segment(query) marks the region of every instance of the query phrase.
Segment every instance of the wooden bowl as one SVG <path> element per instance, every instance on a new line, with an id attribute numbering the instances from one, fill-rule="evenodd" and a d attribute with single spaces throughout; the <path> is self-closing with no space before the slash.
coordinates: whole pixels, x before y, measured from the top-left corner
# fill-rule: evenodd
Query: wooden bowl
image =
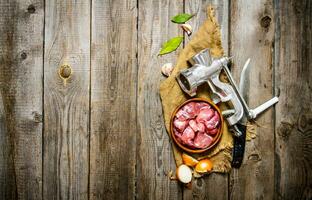
<path id="1" fill-rule="evenodd" d="M 202 153 L 210 149 L 216 145 L 219 142 L 222 135 L 223 129 L 223 125 L 224 121 L 220 110 L 213 102 L 207 99 L 201 98 L 193 98 L 184 102 L 179 106 L 176 108 L 171 117 L 170 126 L 170 133 L 174 141 L 179 147 L 187 152 L 192 153 Z M 190 102 L 197 102 L 205 102 L 207 103 L 215 109 L 218 113 L 220 117 L 220 121 L 218 133 L 214 136 L 213 141 L 211 145 L 204 149 L 192 149 L 182 144 L 177 140 L 175 135 L 173 129 L 174 128 L 173 121 L 177 112 L 185 105 Z"/>

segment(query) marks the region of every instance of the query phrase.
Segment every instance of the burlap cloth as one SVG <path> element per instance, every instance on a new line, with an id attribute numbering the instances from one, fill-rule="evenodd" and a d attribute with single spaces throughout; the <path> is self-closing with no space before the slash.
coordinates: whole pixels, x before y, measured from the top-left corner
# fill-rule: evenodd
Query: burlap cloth
<path id="1" fill-rule="evenodd" d="M 164 118 L 167 131 L 170 137 L 169 131 L 171 115 L 178 106 L 189 98 L 180 88 L 176 80 L 177 73 L 188 66 L 187 61 L 194 55 L 204 49 L 209 48 L 211 56 L 216 58 L 225 55 L 221 43 L 220 28 L 215 18 L 213 9 L 210 5 L 207 9 L 207 18 L 196 33 L 180 53 L 177 62 L 171 75 L 160 84 L 160 94 L 162 102 Z M 226 123 L 224 123 L 224 129 L 220 142 L 212 149 L 200 155 L 191 155 L 197 158 L 209 158 L 214 162 L 213 172 L 225 173 L 230 171 L 231 167 L 233 140 L 232 135 L 229 131 Z M 175 160 L 177 165 L 182 164 L 182 156 L 183 151 L 176 146 L 172 139 L 171 141 Z M 201 97 L 209 99 L 208 87 L 202 87 L 197 92 L 197 97 Z M 226 105 L 220 105 L 221 110 Z"/>

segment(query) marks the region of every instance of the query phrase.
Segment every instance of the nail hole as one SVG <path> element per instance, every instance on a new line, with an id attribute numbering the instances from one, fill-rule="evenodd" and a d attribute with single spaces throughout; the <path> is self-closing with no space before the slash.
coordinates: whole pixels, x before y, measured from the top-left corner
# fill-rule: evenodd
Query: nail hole
<path id="1" fill-rule="evenodd" d="M 268 28 L 270 25 L 271 21 L 272 21 L 270 16 L 266 16 L 262 17 L 262 18 L 260 23 L 263 28 Z"/>
<path id="2" fill-rule="evenodd" d="M 31 14 L 35 13 L 36 9 L 35 6 L 31 4 L 32 5 L 29 5 L 27 9 L 28 13 L 32 13 Z"/>

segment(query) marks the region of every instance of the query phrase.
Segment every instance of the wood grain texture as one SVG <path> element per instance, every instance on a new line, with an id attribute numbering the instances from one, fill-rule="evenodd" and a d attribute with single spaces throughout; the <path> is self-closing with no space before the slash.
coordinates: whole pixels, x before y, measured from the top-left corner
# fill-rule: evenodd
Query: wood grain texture
<path id="1" fill-rule="evenodd" d="M 138 132 L 137 142 L 138 146 L 137 151 L 137 199 L 182 199 L 182 190 L 176 181 L 171 181 L 166 175 L 170 170 L 175 171 L 176 166 L 169 138 L 165 128 L 162 112 L 159 94 L 159 86 L 164 77 L 161 73 L 161 66 L 169 62 L 175 64 L 178 52 L 183 48 L 178 48 L 177 52 L 162 56 L 157 56 L 163 43 L 171 38 L 182 34 L 182 31 L 178 25 L 171 22 L 170 19 L 175 15 L 183 12 L 183 2 L 177 1 L 161 0 L 163 1 L 139 1 L 138 28 L 138 63 L 139 67 L 138 76 L 138 100 L 137 115 L 139 131 Z"/>
<path id="2" fill-rule="evenodd" d="M 64 0 L 49 1 L 37 0 L 0 0 L 0 199 L 190 199 L 312 199 L 312 102 L 311 68 L 312 56 L 312 1 L 256 0 L 252 1 L 236 0 L 164 0 L 158 1 L 136 0 L 106 0 L 102 1 Z M 160 57 L 156 57 L 162 43 L 172 37 L 182 35 L 179 25 L 170 22 L 171 17 L 182 12 L 196 14 L 189 22 L 195 32 L 206 17 L 206 9 L 209 4 L 215 7 L 222 34 L 223 46 L 227 55 L 234 56 L 232 70 L 237 81 L 242 67 L 247 58 L 251 58 L 251 70 L 248 100 L 252 108 L 262 103 L 274 94 L 280 94 L 280 103 L 257 118 L 257 139 L 247 142 L 244 162 L 241 168 L 232 170 L 230 175 L 213 174 L 195 181 L 191 190 L 185 189 L 181 184 L 169 180 L 165 174 L 175 169 L 171 146 L 164 124 L 158 90 L 160 82 L 165 79 L 159 70 L 163 64 L 168 62 L 175 63 L 179 51 Z M 58 74 L 59 67 L 64 64 L 72 66 L 72 74 L 65 84 Z M 186 37 L 185 44 L 191 38 Z"/>
<path id="3" fill-rule="evenodd" d="M 207 17 L 207 8 L 209 5 L 213 7 L 214 8 L 216 17 L 220 27 L 221 32 L 221 36 L 222 46 L 224 50 L 226 55 L 228 55 L 229 45 L 229 27 L 230 19 L 229 15 L 230 9 L 229 4 L 229 0 L 188 0 L 190 1 L 185 1 L 185 12 L 191 14 L 195 14 L 195 15 L 192 19 L 187 22 L 191 25 L 193 29 L 193 33 L 195 33 Z M 186 38 L 189 39 L 191 38 Z"/>
<path id="4" fill-rule="evenodd" d="M 41 199 L 42 183 L 42 98 L 43 87 L 42 84 L 43 62 L 43 1 L 39 0 L 31 0 L 26 2 L 21 0 L 10 1 L 0 0 L 0 11 L 1 15 L 0 20 L 0 199 Z M 36 38 L 35 42 L 32 38 Z"/>
<path id="5" fill-rule="evenodd" d="M 232 68 L 234 76 L 238 82 L 239 76 L 245 61 L 251 57 L 250 67 L 249 86 L 249 92 L 247 101 L 250 107 L 253 108 L 273 97 L 272 90 L 273 83 L 272 78 L 273 62 L 272 64 L 274 35 L 274 23 L 273 2 L 269 0 L 262 0 L 250 1 L 236 0 L 231 2 L 231 35 L 230 54 L 233 56 L 234 64 Z M 256 121 L 259 127 L 256 127 L 257 137 L 249 142 L 246 142 L 246 147 L 243 164 L 240 169 L 233 169 L 231 175 L 230 188 L 230 199 L 273 199 L 274 189 L 274 121 L 273 109 L 270 109 L 257 117 Z"/>
<path id="6" fill-rule="evenodd" d="M 133 199 L 135 195 L 135 176 L 136 154 L 136 138 L 137 134 L 136 109 L 137 81 L 137 62 L 136 58 L 137 50 L 137 5 L 135 0 L 123 1 L 119 0 L 113 1 L 98 1 L 96 0 L 92 2 L 92 39 L 91 66 L 92 70 L 91 74 L 92 78 L 91 89 L 91 133 L 90 166 L 90 199 Z"/>
<path id="7" fill-rule="evenodd" d="M 228 32 L 229 22 L 229 0 L 216 1 L 218 0 L 192 0 L 190 1 L 185 1 L 185 13 L 196 14 L 193 19 L 188 22 L 193 28 L 195 33 L 207 17 L 207 7 L 210 5 L 214 7 L 216 16 L 220 26 L 221 31 L 222 43 L 226 56 L 228 52 L 229 36 Z M 228 174 L 215 174 L 215 173 L 201 179 L 196 179 L 193 183 L 192 190 L 184 189 L 183 194 L 183 199 L 227 199 L 229 195 L 228 192 Z"/>
<path id="8" fill-rule="evenodd" d="M 88 199 L 88 193 L 89 153 L 89 102 L 90 65 L 90 1 L 80 1 L 60 0 L 58 1 L 46 1 L 45 16 L 45 33 L 44 78 L 44 132 L 43 199 Z M 59 67 L 64 64 L 71 65 L 72 71 L 72 75 L 65 84 L 58 74 Z"/>
<path id="9" fill-rule="evenodd" d="M 312 74 L 312 40 L 312 1 L 296 1 L 275 1 L 276 21 L 277 28 L 275 46 L 276 46 L 275 57 L 275 83 L 277 91 L 280 93 L 280 101 L 276 107 L 276 141 L 275 172 L 276 184 L 275 199 L 312 199 L 312 173 L 311 169 L 312 163 L 312 104 L 312 84 L 311 80 Z"/>

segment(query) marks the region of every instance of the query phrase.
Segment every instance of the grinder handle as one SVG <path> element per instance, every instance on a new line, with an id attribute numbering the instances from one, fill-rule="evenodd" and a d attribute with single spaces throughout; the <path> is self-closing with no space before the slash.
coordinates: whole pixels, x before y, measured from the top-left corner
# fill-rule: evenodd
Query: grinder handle
<path id="1" fill-rule="evenodd" d="M 261 113 L 267 109 L 275 104 L 279 101 L 278 97 L 275 97 L 267 101 L 261 105 L 256 108 L 252 110 L 250 110 L 250 118 L 253 119 L 257 117 L 257 115 Z"/>

